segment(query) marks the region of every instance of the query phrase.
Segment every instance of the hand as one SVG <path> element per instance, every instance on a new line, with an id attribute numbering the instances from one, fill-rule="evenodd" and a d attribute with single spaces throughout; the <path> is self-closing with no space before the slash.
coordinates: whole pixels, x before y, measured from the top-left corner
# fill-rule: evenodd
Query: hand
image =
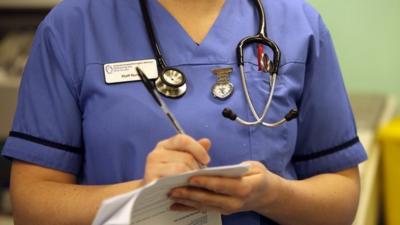
<path id="1" fill-rule="evenodd" d="M 173 210 L 182 211 L 198 209 L 209 209 L 218 211 L 224 214 L 229 214 L 244 211 L 257 211 L 262 209 L 273 201 L 276 192 L 274 188 L 279 184 L 280 178 L 266 169 L 264 165 L 255 161 L 248 161 L 250 168 L 249 172 L 242 177 L 236 178 L 205 176 L 192 177 L 189 182 L 190 187 L 182 187 L 174 189 L 170 192 L 170 196 L 176 203 L 170 207 Z"/>
<path id="2" fill-rule="evenodd" d="M 154 180 L 162 177 L 174 175 L 186 172 L 192 170 L 199 169 L 199 164 L 206 165 L 211 161 L 208 153 L 211 143 L 208 139 L 201 139 L 197 141 L 186 135 L 181 135 L 181 134 L 159 142 L 153 150 L 147 157 L 144 177 L 142 184 L 144 185 Z"/>

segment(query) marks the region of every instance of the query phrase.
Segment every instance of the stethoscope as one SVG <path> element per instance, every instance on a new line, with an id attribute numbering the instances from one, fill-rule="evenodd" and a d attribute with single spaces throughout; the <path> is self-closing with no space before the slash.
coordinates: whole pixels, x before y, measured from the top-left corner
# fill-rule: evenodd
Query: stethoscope
<path id="1" fill-rule="evenodd" d="M 241 118 L 230 108 L 225 108 L 222 113 L 224 117 L 240 123 L 247 126 L 262 125 L 268 127 L 276 127 L 297 117 L 299 112 L 295 109 L 290 110 L 282 119 L 275 122 L 266 122 L 265 119 L 271 105 L 275 90 L 277 77 L 280 63 L 281 53 L 279 47 L 271 40 L 267 36 L 266 18 L 264 9 L 260 0 L 255 0 L 258 14 L 259 24 L 259 29 L 256 35 L 246 37 L 240 41 L 236 49 L 237 53 L 237 59 L 240 72 L 241 80 L 246 100 L 251 112 L 255 119 L 255 121 L 247 121 Z M 256 43 L 263 46 L 267 46 L 272 50 L 273 56 L 272 62 L 263 51 L 259 55 L 260 59 L 259 61 L 261 70 L 270 74 L 270 92 L 263 110 L 260 116 L 255 109 L 254 105 L 249 93 L 247 85 L 246 76 L 244 70 L 244 54 L 243 49 L 249 45 Z M 187 89 L 186 82 L 186 77 L 183 72 L 176 68 L 170 67 L 167 65 L 163 57 L 155 35 L 153 25 L 150 18 L 148 9 L 147 0 L 140 0 L 140 4 L 142 9 L 145 24 L 149 39 L 150 39 L 157 63 L 161 70 L 161 73 L 154 83 L 158 92 L 163 95 L 170 98 L 178 98 L 184 95 Z"/>
<path id="2" fill-rule="evenodd" d="M 161 73 L 155 81 L 155 85 L 158 92 L 166 97 L 171 98 L 178 98 L 182 96 L 186 93 L 187 88 L 186 81 L 186 77 L 183 72 L 176 68 L 171 67 L 167 66 L 167 65 L 161 53 L 161 51 L 155 36 L 154 29 L 149 15 L 147 1 L 145 0 L 140 0 L 140 4 L 142 9 L 145 24 L 149 39 L 150 39 L 156 59 L 157 63 L 161 70 Z"/>

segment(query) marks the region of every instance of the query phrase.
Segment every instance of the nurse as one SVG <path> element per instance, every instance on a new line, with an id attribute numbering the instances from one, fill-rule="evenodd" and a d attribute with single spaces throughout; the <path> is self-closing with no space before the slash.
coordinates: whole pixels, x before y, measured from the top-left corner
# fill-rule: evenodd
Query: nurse
<path id="1" fill-rule="evenodd" d="M 176 201 L 171 210 L 191 210 L 207 208 L 221 212 L 223 225 L 318 224 L 351 224 L 357 208 L 359 189 L 358 164 L 366 159 L 366 154 L 358 139 L 351 111 L 330 35 L 319 15 L 311 6 L 302 0 L 262 0 L 266 12 L 269 37 L 277 43 L 282 53 L 274 98 L 266 121 L 280 120 L 290 109 L 299 109 L 299 117 L 276 128 L 260 126 L 246 126 L 227 120 L 220 115 L 223 108 L 228 107 L 247 120 L 254 120 L 243 93 L 236 56 L 236 45 L 242 38 L 256 33 L 259 22 L 254 0 L 215 0 L 209 1 L 181 0 L 148 0 L 149 12 L 157 39 L 167 64 L 177 68 L 186 74 L 187 93 L 178 99 L 164 99 L 188 135 L 176 135 L 172 126 L 140 81 L 115 83 L 107 81 L 105 65 L 154 59 L 153 47 L 148 37 L 139 1 L 103 0 L 65 0 L 54 8 L 38 28 L 30 57 L 23 74 L 18 105 L 12 130 L 3 150 L 3 155 L 13 160 L 11 183 L 11 194 L 16 224 L 90 224 L 103 199 L 138 188 L 154 179 L 195 169 L 202 163 L 211 166 L 233 164 L 246 161 L 251 165 L 249 173 L 240 178 L 208 177 L 193 177 L 190 181 L 191 186 L 171 190 L 170 197 Z M 258 70 L 257 46 L 245 50 L 245 69 L 250 93 L 257 113 L 262 111 L 269 91 L 269 74 Z M 229 81 L 235 89 L 229 97 L 218 99 L 212 89 L 219 78 L 213 73 L 217 68 L 229 72 Z"/>

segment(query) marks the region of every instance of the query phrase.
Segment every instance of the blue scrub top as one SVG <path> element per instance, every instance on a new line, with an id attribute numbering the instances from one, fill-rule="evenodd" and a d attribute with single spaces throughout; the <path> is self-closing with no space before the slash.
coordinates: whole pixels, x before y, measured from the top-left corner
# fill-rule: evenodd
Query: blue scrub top
<path id="1" fill-rule="evenodd" d="M 317 174 L 335 172 L 355 166 L 366 159 L 366 154 L 358 139 L 352 113 L 330 35 L 318 13 L 307 3 L 301 0 L 263 0 L 267 17 L 269 37 L 277 43 L 282 52 L 282 57 L 276 91 L 268 119 L 272 121 L 280 119 L 292 108 L 299 108 L 299 117 L 277 128 L 268 128 L 261 126 L 247 127 L 223 118 L 220 111 L 229 106 L 245 119 L 254 120 L 245 101 L 236 60 L 236 45 L 243 37 L 255 34 L 258 27 L 258 16 L 252 0 L 227 0 L 218 18 L 203 42 L 199 44 L 194 43 L 177 22 L 157 1 L 150 0 L 149 9 L 162 52 L 168 64 L 182 70 L 187 76 L 188 92 L 178 100 L 165 99 L 168 105 L 188 134 L 196 138 L 209 137 L 214 145 L 210 152 L 212 158 L 211 166 L 238 163 L 247 160 L 258 160 L 273 172 L 289 179 L 303 179 Z M 17 109 L 12 130 L 3 150 L 4 156 L 77 175 L 81 184 L 111 184 L 142 178 L 147 154 L 152 150 L 158 141 L 176 135 L 173 127 L 141 83 L 135 82 L 109 85 L 105 83 L 103 65 L 109 63 L 155 58 L 147 35 L 138 1 L 134 0 L 63 0 L 39 26 L 30 57 L 23 75 Z M 257 110 L 261 112 L 269 92 L 269 76 L 258 71 L 255 47 L 246 50 L 246 69 L 250 92 Z M 223 102 L 212 97 L 211 89 L 217 80 L 211 70 L 223 67 L 233 67 L 231 80 L 235 87 L 234 95 Z M 224 225 L 247 224 L 275 224 L 254 212 L 244 212 L 223 217 Z"/>

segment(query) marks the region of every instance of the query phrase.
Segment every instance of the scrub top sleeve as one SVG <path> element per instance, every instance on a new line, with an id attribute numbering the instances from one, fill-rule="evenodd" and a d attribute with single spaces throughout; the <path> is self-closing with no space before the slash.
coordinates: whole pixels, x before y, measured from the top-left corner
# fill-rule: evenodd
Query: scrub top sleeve
<path id="1" fill-rule="evenodd" d="M 367 158 L 365 151 L 358 138 L 352 111 L 345 88 L 338 62 L 330 35 L 321 19 L 319 33 L 310 39 L 309 55 L 306 64 L 306 70 L 303 93 L 299 104 L 298 135 L 293 161 L 297 174 L 300 179 L 310 177 L 319 174 L 336 172 L 356 166 Z"/>
<path id="2" fill-rule="evenodd" d="M 25 68 L 20 87 L 17 108 L 14 118 L 13 127 L 3 149 L 3 156 L 24 161 L 46 167 L 73 174 L 78 174 L 81 164 L 82 155 L 81 120 L 81 114 L 78 103 L 78 93 L 71 76 L 70 64 L 60 44 L 57 40 L 57 34 L 54 28 L 43 21 L 37 31 L 29 59 Z"/>

